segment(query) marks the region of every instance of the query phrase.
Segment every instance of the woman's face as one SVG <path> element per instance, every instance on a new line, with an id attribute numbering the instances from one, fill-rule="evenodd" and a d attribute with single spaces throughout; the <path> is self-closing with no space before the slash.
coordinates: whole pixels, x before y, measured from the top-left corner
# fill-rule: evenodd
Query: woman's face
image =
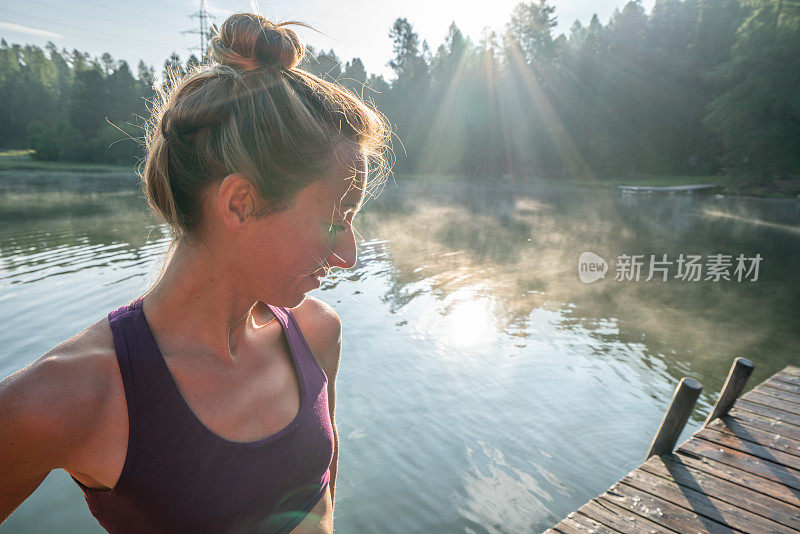
<path id="1" fill-rule="evenodd" d="M 324 180 L 313 183 L 302 190 L 291 207 L 281 212 L 254 220 L 252 232 L 248 237 L 253 257 L 249 265 L 253 267 L 251 274 L 253 287 L 260 288 L 258 299 L 277 306 L 294 307 L 301 303 L 306 293 L 318 287 L 328 267 L 349 268 L 356 264 L 357 252 L 352 220 L 363 204 L 366 181 L 366 166 L 361 156 L 335 159 L 329 173 Z"/>

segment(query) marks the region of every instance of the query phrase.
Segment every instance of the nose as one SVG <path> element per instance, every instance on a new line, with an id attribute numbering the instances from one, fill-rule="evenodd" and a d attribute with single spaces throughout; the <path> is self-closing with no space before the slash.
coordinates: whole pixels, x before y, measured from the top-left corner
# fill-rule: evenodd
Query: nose
<path id="1" fill-rule="evenodd" d="M 353 267 L 357 260 L 357 250 L 354 233 L 351 225 L 347 225 L 347 230 L 337 234 L 329 255 L 328 260 L 329 265 L 345 269 L 349 269 Z"/>

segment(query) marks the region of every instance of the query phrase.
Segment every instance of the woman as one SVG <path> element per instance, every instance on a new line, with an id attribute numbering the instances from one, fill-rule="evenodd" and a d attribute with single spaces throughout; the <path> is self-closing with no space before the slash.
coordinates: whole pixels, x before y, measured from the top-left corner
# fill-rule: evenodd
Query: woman
<path id="1" fill-rule="evenodd" d="M 6 519 L 54 468 L 64 468 L 82 488 L 92 513 L 109 532 L 332 532 L 338 445 L 334 417 L 336 376 L 340 351 L 340 321 L 331 307 L 306 295 L 332 267 L 349 268 L 357 261 L 352 222 L 368 194 L 367 162 L 382 164 L 388 132 L 383 116 L 348 92 L 297 68 L 304 52 L 295 32 L 253 14 L 231 15 L 212 42 L 214 63 L 174 81 L 153 113 L 142 180 L 151 208 L 172 227 L 174 252 L 158 283 L 140 299 L 110 314 L 0 384 L 0 520 Z"/>

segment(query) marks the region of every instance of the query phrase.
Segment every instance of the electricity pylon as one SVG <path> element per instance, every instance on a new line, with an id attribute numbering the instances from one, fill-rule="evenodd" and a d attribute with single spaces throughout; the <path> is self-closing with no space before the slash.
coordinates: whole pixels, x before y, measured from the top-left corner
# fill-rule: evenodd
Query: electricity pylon
<path id="1" fill-rule="evenodd" d="M 205 61 L 209 54 L 209 47 L 211 38 L 213 35 L 213 24 L 211 20 L 216 18 L 208 12 L 206 0 L 201 0 L 200 5 L 200 10 L 189 15 L 190 19 L 199 18 L 199 28 L 182 31 L 182 34 L 200 34 L 200 44 L 199 49 L 201 62 Z M 189 50 L 198 50 L 198 47 L 190 47 Z"/>

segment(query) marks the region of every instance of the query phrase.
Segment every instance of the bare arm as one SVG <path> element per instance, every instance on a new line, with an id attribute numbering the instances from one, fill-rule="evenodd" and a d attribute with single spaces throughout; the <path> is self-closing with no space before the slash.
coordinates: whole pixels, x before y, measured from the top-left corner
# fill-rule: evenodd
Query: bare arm
<path id="1" fill-rule="evenodd" d="M 92 377 L 83 361 L 51 352 L 0 382 L 0 483 L 0 523 L 4 522 L 21 503 L 30 496 L 53 469 L 69 466 L 71 459 L 80 448 L 91 425 L 92 418 L 96 417 L 100 406 L 97 388 L 87 387 Z"/>
<path id="2" fill-rule="evenodd" d="M 53 468 L 53 463 L 42 449 L 46 433 L 33 405 L 36 401 L 28 400 L 25 390 L 33 375 L 29 367 L 10 376 L 0 383 L 0 474 L 0 523 L 4 522 L 11 514 L 41 483 Z"/>

